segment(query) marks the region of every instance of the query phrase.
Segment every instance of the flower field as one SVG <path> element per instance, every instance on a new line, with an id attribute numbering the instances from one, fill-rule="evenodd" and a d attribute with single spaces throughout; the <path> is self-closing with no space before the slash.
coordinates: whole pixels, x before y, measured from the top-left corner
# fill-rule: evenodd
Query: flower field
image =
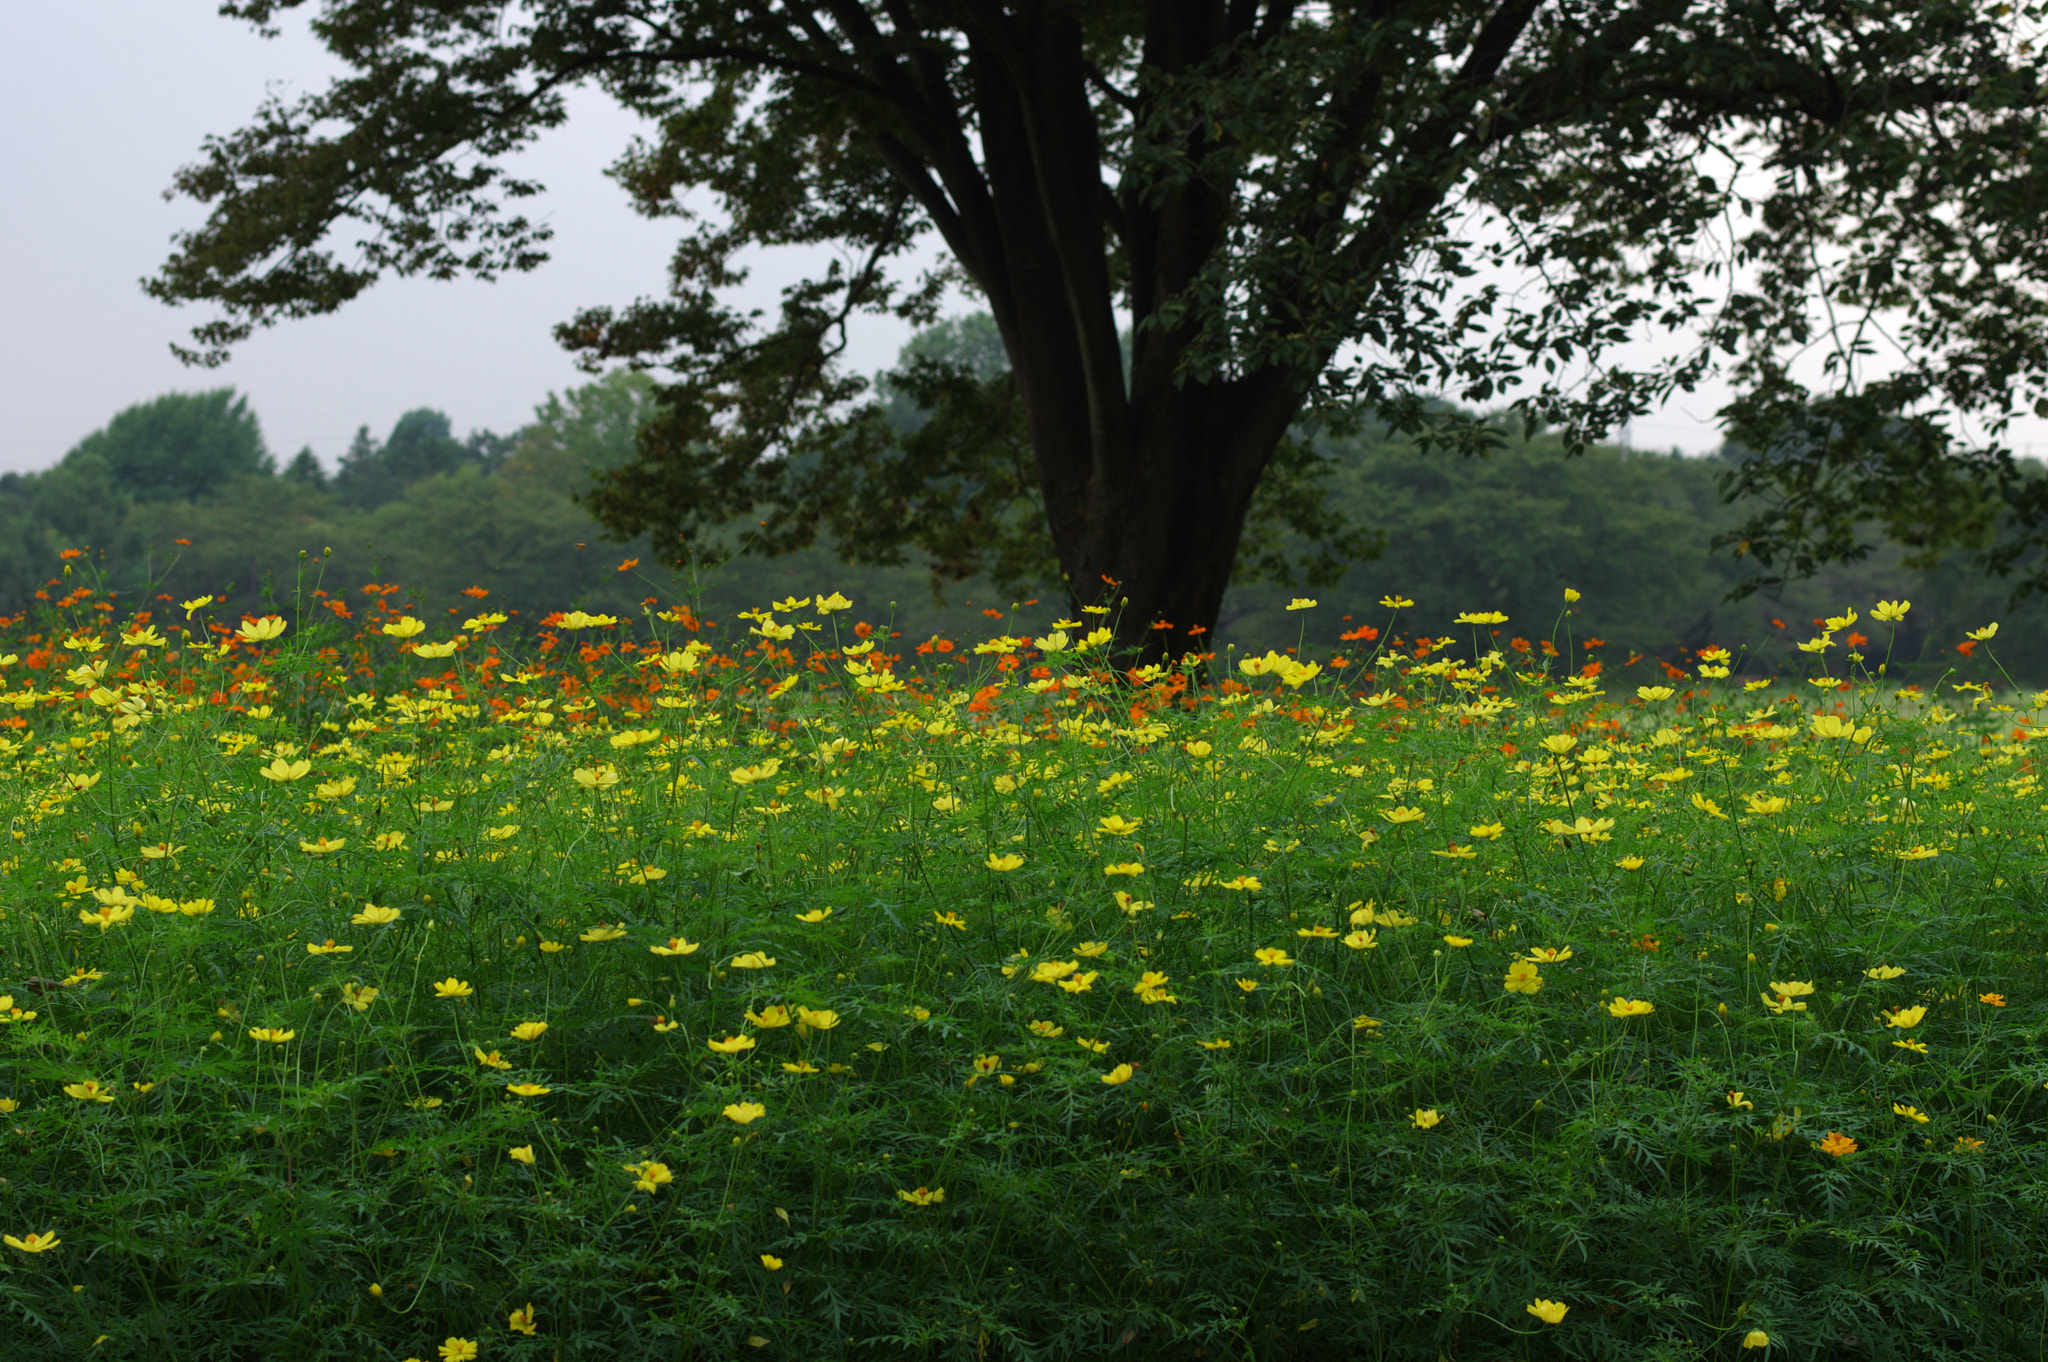
<path id="1" fill-rule="evenodd" d="M 984 640 L 902 639 L 836 595 L 790 600 L 718 624 L 659 599 L 631 621 L 567 611 L 524 628 L 493 611 L 425 611 L 380 584 L 277 612 L 158 600 L 139 613 L 83 589 L 6 628 L 0 650 L 0 794 L 9 828 L 0 934 L 0 1298 L 30 1355 L 217 1359 L 1916 1358 L 2041 1357 L 2048 1331 L 2042 782 L 2027 740 L 2048 702 L 1997 681 L 1994 626 L 1977 632 L 1979 674 L 1901 688 L 1837 635 L 1898 621 L 1904 602 L 1825 621 L 1798 676 L 1747 679 L 1725 650 L 1601 667 L 1559 626 L 1533 643 L 1491 614 L 1421 637 L 1391 597 L 1378 624 L 1344 630 L 1306 601 L 1299 650 L 1115 674 L 1104 619 L 996 618 Z"/>

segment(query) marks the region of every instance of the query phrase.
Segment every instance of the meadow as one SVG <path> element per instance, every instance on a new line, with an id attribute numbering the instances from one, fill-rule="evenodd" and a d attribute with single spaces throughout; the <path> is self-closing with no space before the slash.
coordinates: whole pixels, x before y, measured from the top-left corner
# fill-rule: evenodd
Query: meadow
<path id="1" fill-rule="evenodd" d="M 1109 610 L 1063 620 L 992 611 L 986 638 L 907 638 L 829 589 L 713 623 L 682 600 L 649 599 L 638 618 L 558 611 L 517 634 L 477 587 L 466 609 L 423 609 L 386 584 L 301 592 L 294 618 L 197 599 L 113 603 L 67 563 L 63 594 L 0 630 L 0 876 L 0 1301 L 28 1354 L 166 1359 L 581 1359 L 1982 1358 L 2044 1355 L 2044 791 L 2029 741 L 2048 703 L 2003 681 L 1988 626 L 1938 684 L 1888 680 L 1884 644 L 1911 607 L 1861 602 L 1812 631 L 1801 673 L 1751 677 L 1728 651 L 1602 661 L 1571 622 L 1465 615 L 1455 637 L 1417 637 L 1397 596 L 1356 628 L 1303 600 L 1296 649 L 1117 672 L 1107 659 Z"/>

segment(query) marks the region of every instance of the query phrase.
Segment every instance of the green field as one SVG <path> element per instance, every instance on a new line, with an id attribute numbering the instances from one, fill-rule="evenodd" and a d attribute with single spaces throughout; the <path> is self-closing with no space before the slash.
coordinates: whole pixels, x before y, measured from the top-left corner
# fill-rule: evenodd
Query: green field
<path id="1" fill-rule="evenodd" d="M 1887 610 L 1833 620 L 1797 675 L 1744 683 L 1740 656 L 1566 671 L 1572 623 L 1473 618 L 1451 639 L 1405 636 L 1397 601 L 1340 641 L 1334 602 L 1303 610 L 1299 652 L 1119 676 L 1105 663 L 1100 620 L 993 619 L 983 640 L 895 638 L 841 598 L 806 598 L 717 623 L 657 601 L 641 619 L 554 615 L 518 638 L 487 607 L 420 621 L 382 587 L 273 625 L 196 601 L 121 620 L 78 591 L 9 627 L 0 655 L 0 794 L 8 821 L 0 1000 L 0 1291 L 24 1355 L 195 1359 L 2030 1358 L 2044 1354 L 2044 791 L 2027 740 L 2048 702 L 1999 681 L 1995 636 L 1924 692 L 1882 677 Z"/>

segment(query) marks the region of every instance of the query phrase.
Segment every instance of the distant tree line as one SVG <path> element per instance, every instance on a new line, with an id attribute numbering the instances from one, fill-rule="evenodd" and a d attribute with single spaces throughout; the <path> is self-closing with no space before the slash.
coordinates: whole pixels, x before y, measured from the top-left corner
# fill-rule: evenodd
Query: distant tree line
<path id="1" fill-rule="evenodd" d="M 547 398 L 518 432 L 457 435 L 447 414 L 427 408 L 405 413 L 381 440 L 364 426 L 330 469 L 308 448 L 279 466 L 246 399 L 229 390 L 167 395 L 125 409 L 45 472 L 0 475 L 0 611 L 15 614 L 91 581 L 124 597 L 219 595 L 245 610 L 342 609 L 369 583 L 398 583 L 423 610 L 476 610 L 478 600 L 527 618 L 570 607 L 636 614 L 644 599 L 689 597 L 714 616 L 788 597 L 844 590 L 876 624 L 891 618 L 907 640 L 1000 628 L 982 613 L 1036 600 L 1024 619 L 1049 623 L 1061 598 L 1051 564 L 1015 525 L 990 524 L 988 534 L 1014 536 L 1004 580 L 952 579 L 946 562 L 914 549 L 881 566 L 847 566 L 826 542 L 779 558 L 754 556 L 745 519 L 706 539 L 701 560 L 678 573 L 659 567 L 646 542 L 611 544 L 578 500 L 598 473 L 627 461 L 656 407 L 654 383 L 625 371 Z M 1753 673 L 1807 666 L 1790 644 L 1811 635 L 1813 619 L 1886 598 L 1915 603 L 1899 635 L 1894 670 L 1924 679 L 1952 663 L 1977 671 L 1985 659 L 1956 654 L 1966 630 L 2001 620 L 1992 649 L 2016 678 L 2048 681 L 2048 608 L 2007 606 L 2005 587 L 1955 558 L 1931 568 L 1910 568 L 1897 548 L 1794 584 L 1781 595 L 1730 599 L 1748 565 L 1709 546 L 1754 509 L 1720 500 L 1717 479 L 1741 451 L 1703 459 L 1601 446 L 1568 460 L 1555 438 L 1512 439 L 1483 460 L 1426 453 L 1369 425 L 1342 436 L 1296 427 L 1302 485 L 1317 487 L 1333 513 L 1373 533 L 1336 585 L 1309 592 L 1322 603 L 1311 613 L 1290 612 L 1285 566 L 1303 553 L 1280 516 L 1247 535 L 1210 647 L 1263 649 L 1307 642 L 1358 656 L 1385 639 L 1362 631 L 1464 636 L 1457 612 L 1499 610 L 1511 617 L 1499 636 L 1617 667 L 1633 653 L 1674 661 L 1710 644 L 1747 649 Z M 945 364 L 972 382 L 999 382 L 1005 358 L 986 317 L 968 316 L 923 331 L 877 382 L 887 420 L 902 442 L 946 440 L 944 396 L 919 383 L 926 363 Z M 1877 662 L 1886 631 L 1863 623 L 1866 656 Z M 1396 617 L 1375 603 L 1388 594 L 1419 602 Z M 58 554 L 89 549 L 64 582 Z M 1564 618 L 1565 586 L 1583 597 Z"/>

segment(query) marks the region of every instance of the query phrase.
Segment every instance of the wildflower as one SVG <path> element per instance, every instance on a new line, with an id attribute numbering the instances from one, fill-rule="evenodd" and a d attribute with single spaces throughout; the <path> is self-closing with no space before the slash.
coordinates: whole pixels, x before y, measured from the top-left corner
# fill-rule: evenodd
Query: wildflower
<path id="1" fill-rule="evenodd" d="M 1528 1313 L 1539 1318 L 1542 1322 L 1553 1325 L 1561 1322 L 1569 1310 L 1569 1306 L 1559 1302 L 1539 1298 L 1524 1308 Z"/>
<path id="2" fill-rule="evenodd" d="M 1611 1015 L 1617 1018 L 1625 1018 L 1649 1014 L 1654 1011 L 1654 1006 L 1646 1000 L 1632 1000 L 1618 996 L 1607 1005 Z"/>
<path id="3" fill-rule="evenodd" d="M 572 771 L 572 778 L 576 784 L 585 789 L 594 791 L 612 788 L 618 784 L 619 773 L 616 767 L 608 763 L 603 763 L 595 767 L 577 768 Z"/>
<path id="4" fill-rule="evenodd" d="M 423 621 L 408 615 L 381 627 L 381 632 L 387 636 L 402 640 L 414 637 L 423 632 L 426 627 Z"/>
<path id="5" fill-rule="evenodd" d="M 131 920 L 134 915 L 134 908 L 125 905 L 103 904 L 96 910 L 81 910 L 78 915 L 79 922 L 96 926 L 103 932 L 112 926 L 123 924 Z"/>
<path id="6" fill-rule="evenodd" d="M 514 1161 L 532 1167 L 536 1162 L 534 1149 L 532 1144 L 508 1148 L 508 1156 Z"/>
<path id="7" fill-rule="evenodd" d="M 1084 958 L 1099 958 L 1105 955 L 1110 948 L 1108 942 L 1094 941 L 1084 941 L 1075 946 L 1076 954 Z"/>
<path id="8" fill-rule="evenodd" d="M 754 1048 L 757 1043 L 749 1036 L 729 1036 L 719 1040 L 707 1040 L 707 1047 L 715 1052 L 725 1054 L 738 1054 Z"/>
<path id="9" fill-rule="evenodd" d="M 1012 853 L 1004 854 L 990 853 L 983 862 L 988 869 L 999 873 L 1013 870 L 1021 866 L 1025 859 L 1022 855 Z"/>
<path id="10" fill-rule="evenodd" d="M 1928 1123 L 1930 1118 L 1911 1105 L 1895 1104 L 1891 1107 L 1895 1114 L 1918 1123 Z"/>
<path id="11" fill-rule="evenodd" d="M 318 955 L 341 953 L 351 953 L 355 948 L 351 945 L 337 945 L 332 938 L 328 938 L 324 943 L 306 943 L 306 950 L 309 954 Z"/>
<path id="12" fill-rule="evenodd" d="M 766 1269 L 771 1272 L 780 1270 L 784 1265 L 783 1260 L 771 1254 L 764 1253 L 759 1255 L 759 1260 Z"/>
<path id="13" fill-rule="evenodd" d="M 746 1019 L 756 1026 L 766 1028 L 778 1028 L 790 1025 L 792 1020 L 789 1010 L 785 1005 L 772 1005 L 763 1009 L 759 1015 L 750 1010 L 745 1013 Z"/>
<path id="14" fill-rule="evenodd" d="M 1994 992 L 1979 994 L 1979 1002 L 1998 1008 L 2006 1007 L 2006 1000 L 2002 994 Z"/>
<path id="15" fill-rule="evenodd" d="M 0 1243 L 26 1253 L 39 1253 L 54 1248 L 62 1242 L 54 1233 L 37 1233 L 33 1232 L 21 1237 L 10 1235 L 0 1236 Z"/>
<path id="16" fill-rule="evenodd" d="M 477 1062 L 484 1067 L 500 1070 L 507 1070 L 513 1067 L 510 1061 L 503 1059 L 498 1051 L 485 1052 L 479 1047 L 473 1047 L 473 1054 Z"/>
<path id="17" fill-rule="evenodd" d="M 1759 1329 L 1748 1331 L 1741 1344 L 1744 1349 L 1759 1349 L 1769 1347 L 1770 1339 L 1766 1331 Z M 1885 618 L 1881 614 L 1878 618 Z"/>
<path id="18" fill-rule="evenodd" d="M 1505 831 L 1504 824 L 1500 823 L 1472 825 L 1468 830 L 1468 835 L 1479 840 L 1497 840 L 1503 836 Z"/>
<path id="19" fill-rule="evenodd" d="M 1130 863 L 1113 863 L 1104 867 L 1102 872 L 1107 876 L 1139 876 L 1145 873 L 1145 868 L 1142 863 L 1132 862 Z"/>
<path id="20" fill-rule="evenodd" d="M 2000 625 L 1995 622 L 1981 628 L 1969 631 L 1968 636 L 1971 640 L 1980 641 L 1987 641 L 1995 636 Z"/>
<path id="21" fill-rule="evenodd" d="M 1764 1005 L 1775 1014 L 1780 1015 L 1792 1011 L 1807 1011 L 1807 1004 L 1803 1001 L 1796 1001 L 1789 996 L 1782 994 L 1774 996 L 1769 993 L 1762 993 L 1760 997 Z"/>
<path id="22" fill-rule="evenodd" d="M 471 996 L 474 991 L 470 984 L 452 976 L 433 985 L 435 994 L 438 998 L 449 999 L 458 999 Z"/>
<path id="23" fill-rule="evenodd" d="M 665 945 L 653 946 L 649 948 L 650 952 L 661 956 L 670 957 L 688 955 L 697 951 L 701 943 L 690 943 L 685 938 L 673 937 L 668 939 Z"/>
<path id="24" fill-rule="evenodd" d="M 262 1027 L 250 1029 L 248 1033 L 251 1038 L 259 1041 L 277 1044 L 283 1044 L 295 1039 L 295 1030 Z"/>
<path id="25" fill-rule="evenodd" d="M 437 1349 L 442 1362 L 473 1362 L 478 1354 L 478 1344 L 471 1340 L 450 1336 Z"/>
<path id="26" fill-rule="evenodd" d="M 245 618 L 236 629 L 236 636 L 246 643 L 267 641 L 280 637 L 285 629 L 285 621 L 280 617 L 272 615 L 257 619 Z"/>
<path id="27" fill-rule="evenodd" d="M 766 1107 L 760 1103 L 743 1102 L 727 1105 L 722 1111 L 722 1115 L 740 1125 L 746 1125 L 766 1115 Z"/>
<path id="28" fill-rule="evenodd" d="M 1363 950 L 1375 948 L 1377 944 L 1376 931 L 1368 930 L 1355 930 L 1341 938 L 1344 945 L 1355 950 Z"/>
<path id="29" fill-rule="evenodd" d="M 1534 963 L 1559 963 L 1573 958 L 1573 952 L 1569 947 L 1559 948 L 1541 947 L 1530 950 L 1524 959 Z"/>
<path id="30" fill-rule="evenodd" d="M 507 1091 L 517 1096 L 526 1097 L 531 1097 L 548 1094 L 553 1090 L 546 1086 L 530 1083 L 507 1084 Z"/>
<path id="31" fill-rule="evenodd" d="M 1888 981 L 1902 976 L 1907 972 L 1902 968 L 1891 966 L 1877 966 L 1864 971 L 1866 977 L 1876 981 Z"/>
<path id="32" fill-rule="evenodd" d="M 1645 859 L 1639 856 L 1631 855 L 1622 858 L 1616 862 L 1617 866 L 1625 871 L 1633 872 L 1639 870 L 1646 863 Z"/>
<path id="33" fill-rule="evenodd" d="M 188 621 L 196 610 L 214 602 L 215 598 L 211 595 L 204 595 L 193 599 L 181 602 L 180 606 L 185 612 Z"/>
<path id="34" fill-rule="evenodd" d="M 1442 938 L 1446 944 L 1456 948 L 1465 948 L 1473 944 L 1473 939 L 1454 935 L 1446 935 Z"/>
<path id="35" fill-rule="evenodd" d="M 514 1310 L 509 1313 L 507 1326 L 509 1330 L 530 1337 L 535 1335 L 535 1309 L 532 1303 L 528 1302 L 523 1310 Z"/>
<path id="36" fill-rule="evenodd" d="M 758 951 L 737 954 L 729 963 L 732 967 L 746 969 L 763 969 L 775 966 L 778 962 L 775 958 Z"/>
<path id="37" fill-rule="evenodd" d="M 1234 982 L 1243 992 L 1248 993 L 1256 991 L 1260 985 L 1256 979 L 1238 978 Z"/>
<path id="38" fill-rule="evenodd" d="M 1427 818 L 1425 812 L 1417 807 L 1397 806 L 1387 812 L 1388 821 L 1397 825 L 1422 822 Z"/>
<path id="39" fill-rule="evenodd" d="M 1646 685 L 1637 687 L 1638 697 L 1647 702 L 1656 702 L 1671 699 L 1675 693 L 1671 687 Z"/>
<path id="40" fill-rule="evenodd" d="M 1255 959 L 1258 965 L 1269 967 L 1284 967 L 1294 965 L 1295 961 L 1283 948 L 1269 947 L 1255 950 Z"/>
<path id="41" fill-rule="evenodd" d="M 1740 1090 L 1730 1090 L 1726 1095 L 1727 1104 L 1731 1110 L 1754 1110 L 1754 1103 L 1746 1099 L 1744 1092 Z"/>
<path id="42" fill-rule="evenodd" d="M 69 1096 L 77 1100 L 110 1103 L 115 1100 L 113 1093 L 101 1085 L 97 1080 L 86 1079 L 76 1083 L 65 1085 L 63 1091 Z"/>
<path id="43" fill-rule="evenodd" d="M 408 834 L 402 830 L 377 834 L 373 839 L 373 849 L 380 852 L 404 849 Z"/>
<path id="44" fill-rule="evenodd" d="M 1924 1054 L 1929 1052 L 1926 1044 L 1917 1040 L 1909 1038 L 1892 1042 L 1895 1047 L 1907 1049 L 1917 1053 Z"/>
<path id="45" fill-rule="evenodd" d="M 769 758 L 757 764 L 738 767 L 728 773 L 731 780 L 742 787 L 774 778 L 780 771 L 780 760 L 776 758 Z"/>
<path id="46" fill-rule="evenodd" d="M 1985 1140 L 1978 1138 L 1959 1136 L 1956 1140 L 1953 1152 L 1962 1153 L 1972 1153 L 1981 1151 L 1985 1146 Z"/>
<path id="47" fill-rule="evenodd" d="M 1099 1040 L 1077 1037 L 1076 1042 L 1080 1047 L 1096 1054 L 1104 1054 L 1110 1047 L 1110 1042 L 1106 1040 Z"/>
<path id="48" fill-rule="evenodd" d="M 1213 751 L 1212 745 L 1205 741 L 1196 740 L 1183 744 L 1183 750 L 1190 756 L 1198 760 L 1210 756 Z"/>
<path id="49" fill-rule="evenodd" d="M 1815 1147 L 1837 1159 L 1857 1151 L 1858 1145 L 1854 1139 L 1831 1130 Z"/>
<path id="50" fill-rule="evenodd" d="M 1412 1113 L 1410 1119 L 1412 1128 L 1427 1130 L 1433 1128 L 1441 1122 L 1442 1118 L 1441 1114 L 1434 1108 L 1417 1108 Z"/>
<path id="51" fill-rule="evenodd" d="M 1124 891 L 1114 891 L 1112 897 L 1117 906 L 1128 916 L 1134 917 L 1140 912 L 1149 910 L 1154 906 L 1150 901 L 1140 900 Z"/>
<path id="52" fill-rule="evenodd" d="M 660 1186 L 674 1181 L 672 1171 L 664 1163 L 648 1160 L 635 1164 L 623 1165 L 623 1169 L 635 1177 L 634 1186 L 636 1190 L 652 1194 L 657 1193 Z"/>
<path id="53" fill-rule="evenodd" d="M 361 986 L 345 983 L 340 987 L 344 1003 L 359 1012 L 366 1011 L 378 995 L 379 989 L 369 986 Z"/>
<path id="54" fill-rule="evenodd" d="M 304 759 L 289 761 L 281 757 L 276 757 L 267 765 L 259 769 L 258 774 L 268 780 L 275 782 L 286 782 L 298 780 L 311 772 L 311 760 Z"/>
<path id="55" fill-rule="evenodd" d="M 899 1189 L 897 1195 L 900 1200 L 908 1204 L 919 1206 L 927 1206 L 944 1202 L 945 1188 L 929 1189 L 921 1186 L 914 1191 Z"/>
<path id="56" fill-rule="evenodd" d="M 1262 890 L 1262 882 L 1255 876 L 1238 876 L 1226 881 L 1221 882 L 1219 887 L 1231 890 L 1254 892 Z"/>
<path id="57" fill-rule="evenodd" d="M 398 921 L 402 915 L 402 909 L 365 903 L 362 909 L 350 918 L 351 925 L 362 925 L 366 926 L 385 925 Z"/>
<path id="58" fill-rule="evenodd" d="M 1898 859 L 1905 860 L 1922 860 L 1936 857 L 1940 854 L 1939 849 L 1931 848 L 1923 844 L 1917 844 L 1912 847 L 1895 853 Z"/>
<path id="59" fill-rule="evenodd" d="M 299 846 L 302 852 L 311 855 L 324 855 L 336 852 L 344 848 L 348 840 L 344 838 L 331 839 L 323 836 L 313 841 L 300 841 Z"/>
<path id="60" fill-rule="evenodd" d="M 422 1097 L 411 1100 L 407 1104 L 409 1108 L 417 1110 L 431 1110 L 439 1108 L 444 1104 L 441 1097 Z"/>
<path id="61" fill-rule="evenodd" d="M 1111 1071 L 1100 1076 L 1100 1082 L 1107 1085 L 1120 1085 L 1129 1081 L 1134 1072 L 1131 1065 L 1127 1063 L 1120 1063 Z"/>
<path id="62" fill-rule="evenodd" d="M 589 943 L 602 942 L 618 939 L 626 935 L 624 928 L 611 926 L 600 924 L 580 934 L 579 940 Z"/>
<path id="63" fill-rule="evenodd" d="M 1916 1026 L 1924 1019 L 1927 1011 L 1926 1006 L 1915 1006 L 1897 1009 L 1883 1014 L 1883 1019 L 1887 1027 L 1906 1029 Z"/>
<path id="64" fill-rule="evenodd" d="M 1132 835 L 1139 827 L 1142 820 L 1131 820 L 1113 814 L 1099 818 L 1098 823 L 1100 831 L 1112 835 Z"/>
<path id="65" fill-rule="evenodd" d="M 1507 992 L 1533 995 L 1541 991 L 1544 982 L 1534 962 L 1518 961 L 1510 965 L 1503 987 Z"/>

